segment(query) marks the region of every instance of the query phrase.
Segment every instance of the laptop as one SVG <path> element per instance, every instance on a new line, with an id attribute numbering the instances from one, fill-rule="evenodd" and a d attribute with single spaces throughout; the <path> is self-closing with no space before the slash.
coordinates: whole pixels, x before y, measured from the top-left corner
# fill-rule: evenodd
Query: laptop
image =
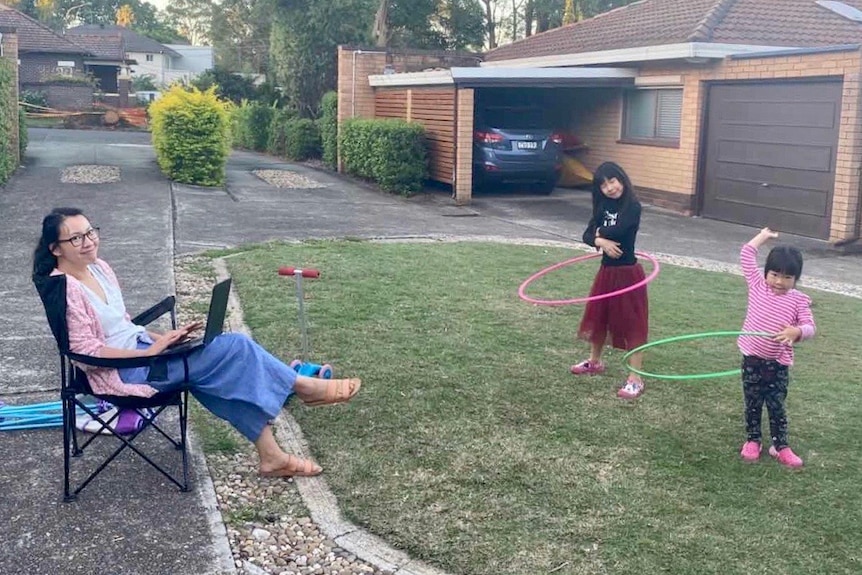
<path id="1" fill-rule="evenodd" d="M 178 353 L 205 346 L 222 333 L 227 311 L 227 308 L 232 280 L 230 278 L 218 283 L 213 287 L 205 329 L 203 336 L 192 339 L 179 342 L 168 347 L 164 353 Z"/>

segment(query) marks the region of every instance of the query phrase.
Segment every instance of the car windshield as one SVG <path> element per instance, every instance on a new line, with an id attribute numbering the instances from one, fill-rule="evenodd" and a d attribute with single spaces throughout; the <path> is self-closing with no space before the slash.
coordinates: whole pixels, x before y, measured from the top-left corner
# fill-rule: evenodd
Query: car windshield
<path id="1" fill-rule="evenodd" d="M 508 106 L 490 107 L 484 108 L 484 120 L 486 125 L 490 127 L 501 129 L 529 130 L 536 129 L 547 128 L 543 112 L 540 108 L 532 107 Z"/>

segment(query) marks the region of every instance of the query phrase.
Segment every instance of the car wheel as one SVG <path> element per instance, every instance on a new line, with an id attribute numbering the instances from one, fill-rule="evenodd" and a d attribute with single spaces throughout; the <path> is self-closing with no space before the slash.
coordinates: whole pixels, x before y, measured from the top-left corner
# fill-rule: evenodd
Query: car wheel
<path id="1" fill-rule="evenodd" d="M 558 179 L 554 178 L 540 183 L 535 189 L 537 194 L 546 195 L 550 195 L 556 187 Z"/>

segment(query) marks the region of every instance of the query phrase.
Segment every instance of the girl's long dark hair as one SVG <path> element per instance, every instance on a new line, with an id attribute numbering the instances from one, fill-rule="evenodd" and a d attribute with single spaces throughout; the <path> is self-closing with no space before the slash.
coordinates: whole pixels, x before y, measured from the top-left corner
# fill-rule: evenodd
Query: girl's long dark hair
<path id="1" fill-rule="evenodd" d="M 51 252 L 52 248 L 59 239 L 61 224 L 69 217 L 84 215 L 83 211 L 77 208 L 61 208 L 53 209 L 48 215 L 43 218 L 41 236 L 33 254 L 33 279 L 49 275 L 57 267 L 57 257 Z"/>
<path id="2" fill-rule="evenodd" d="M 601 190 L 601 184 L 607 180 L 615 178 L 623 185 L 623 193 L 620 198 L 619 211 L 622 212 L 633 202 L 638 202 L 630 179 L 622 167 L 613 162 L 604 162 L 595 170 L 592 183 L 592 197 L 593 217 L 596 222 L 601 222 L 600 211 L 600 207 L 605 198 Z"/>

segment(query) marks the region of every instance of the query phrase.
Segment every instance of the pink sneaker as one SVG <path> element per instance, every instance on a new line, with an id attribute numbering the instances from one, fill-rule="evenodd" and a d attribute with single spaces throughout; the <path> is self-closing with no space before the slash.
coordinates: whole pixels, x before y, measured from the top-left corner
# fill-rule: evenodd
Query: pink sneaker
<path id="1" fill-rule="evenodd" d="M 780 450 L 776 450 L 774 446 L 771 446 L 769 450 L 770 456 L 776 459 L 783 466 L 794 469 L 799 468 L 803 466 L 803 460 L 794 453 L 789 447 L 785 447 Z"/>
<path id="2" fill-rule="evenodd" d="M 753 463 L 759 460 L 761 453 L 761 443 L 757 441 L 746 441 L 742 447 L 740 454 L 743 461 L 749 463 Z"/>
<path id="3" fill-rule="evenodd" d="M 618 397 L 624 399 L 634 399 L 640 396 L 644 391 L 644 382 L 628 379 L 618 392 Z"/>
<path id="4" fill-rule="evenodd" d="M 605 371 L 605 367 L 604 363 L 600 361 L 594 363 L 589 360 L 585 360 L 570 367 L 570 373 L 577 375 L 595 375 L 603 373 Z"/>

